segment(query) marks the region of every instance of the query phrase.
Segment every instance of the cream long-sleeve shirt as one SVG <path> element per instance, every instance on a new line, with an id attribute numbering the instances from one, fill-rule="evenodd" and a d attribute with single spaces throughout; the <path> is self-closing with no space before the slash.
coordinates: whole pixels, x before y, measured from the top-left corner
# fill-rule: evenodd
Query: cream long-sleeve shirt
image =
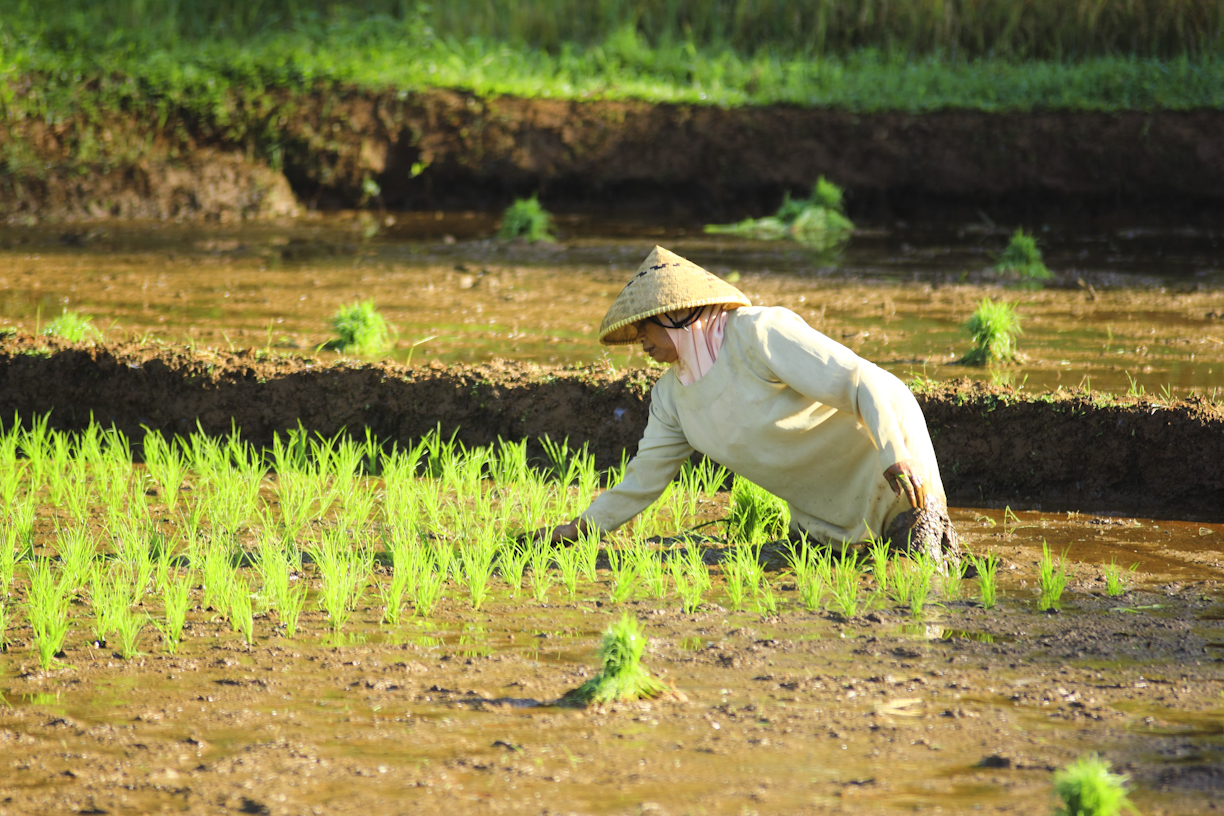
<path id="1" fill-rule="evenodd" d="M 834 544 L 864 540 L 869 532 L 879 534 L 898 513 L 910 507 L 904 495 L 896 497 L 883 472 L 898 461 L 913 460 L 929 494 L 946 497 L 925 419 L 913 395 L 900 380 L 807 325 L 800 316 L 784 308 L 745 307 L 730 311 L 717 361 L 701 379 L 685 387 L 669 369 L 654 385 L 647 428 L 622 482 L 599 496 L 581 516 L 606 532 L 621 526 L 656 500 L 694 449 L 788 502 L 793 523 L 817 539 Z"/>

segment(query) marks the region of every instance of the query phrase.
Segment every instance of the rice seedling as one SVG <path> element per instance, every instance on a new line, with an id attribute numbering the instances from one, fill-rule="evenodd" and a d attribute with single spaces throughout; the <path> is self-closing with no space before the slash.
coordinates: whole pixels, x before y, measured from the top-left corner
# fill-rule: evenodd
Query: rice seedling
<path id="1" fill-rule="evenodd" d="M 910 556 L 911 568 L 911 577 L 909 589 L 909 605 L 911 617 L 917 620 L 921 618 L 930 594 L 933 579 L 940 567 L 939 560 L 922 551 L 917 551 Z"/>
<path id="2" fill-rule="evenodd" d="M 704 562 L 704 554 L 699 545 L 690 544 L 681 555 L 671 558 L 668 564 L 675 587 L 680 598 L 683 611 L 688 614 L 695 613 L 702 603 L 704 594 L 711 588 L 710 574 Z"/>
<path id="3" fill-rule="evenodd" d="M 772 617 L 778 615 L 779 603 L 779 599 L 772 586 L 768 580 L 762 580 L 756 591 L 756 597 L 760 614 L 765 617 Z"/>
<path id="4" fill-rule="evenodd" d="M 183 483 L 188 471 L 188 465 L 176 442 L 167 442 L 160 432 L 146 428 L 142 446 L 144 462 L 150 475 L 158 487 L 167 510 L 173 513 L 176 508 Z"/>
<path id="5" fill-rule="evenodd" d="M 354 535 L 366 525 L 372 513 L 378 497 L 374 492 L 354 483 L 349 488 L 340 498 L 339 507 L 336 514 L 336 523 L 339 530 Z"/>
<path id="6" fill-rule="evenodd" d="M 100 645 L 106 645 L 110 634 L 117 629 L 119 620 L 129 609 L 133 601 L 126 577 L 114 570 L 105 570 L 101 567 L 95 567 L 91 576 L 90 595 L 90 605 L 94 614 L 93 628 L 95 641 Z"/>
<path id="7" fill-rule="evenodd" d="M 56 548 L 59 555 L 62 580 L 69 590 L 75 590 L 83 585 L 91 574 L 96 556 L 96 545 L 89 529 L 83 526 L 74 526 L 64 530 L 56 530 Z"/>
<path id="8" fill-rule="evenodd" d="M 974 343 L 974 347 L 959 361 L 968 365 L 988 365 L 1013 363 L 1018 359 L 1017 336 L 1022 332 L 1019 318 L 1013 303 L 984 298 L 963 328 Z"/>
<path id="9" fill-rule="evenodd" d="M 341 306 L 331 317 L 329 323 L 336 335 L 335 339 L 329 342 L 328 347 L 338 351 L 353 351 L 362 355 L 373 355 L 382 353 L 389 349 L 392 343 L 391 330 L 385 319 L 377 310 L 372 299 Z"/>
<path id="10" fill-rule="evenodd" d="M 362 553 L 348 543 L 347 537 L 325 530 L 320 543 L 308 549 L 322 578 L 318 604 L 328 615 L 334 634 L 338 634 L 344 626 L 355 609 L 364 588 L 363 579 L 369 571 L 362 562 Z"/>
<path id="11" fill-rule="evenodd" d="M 705 225 L 705 233 L 726 234 L 758 240 L 772 240 L 789 239 L 820 252 L 835 250 L 846 242 L 855 226 L 843 213 L 843 191 L 836 185 L 821 176 L 808 199 L 792 199 L 788 190 L 779 209 L 774 215 L 756 219 L 749 218 L 734 224 Z"/>
<path id="12" fill-rule="evenodd" d="M 530 549 L 531 585 L 534 600 L 538 603 L 544 603 L 553 579 L 549 566 L 552 559 L 551 550 L 551 545 L 545 541 L 533 543 Z"/>
<path id="13" fill-rule="evenodd" d="M 561 583 L 565 588 L 568 594 L 572 598 L 576 597 L 578 581 L 581 573 L 581 555 L 578 551 L 576 546 L 563 546 L 554 549 L 553 557 Z"/>
<path id="14" fill-rule="evenodd" d="M 140 635 L 149 620 L 148 616 L 142 613 L 137 613 L 127 609 L 121 614 L 116 622 L 115 630 L 119 637 L 120 653 L 124 660 L 130 660 L 140 655 L 138 648 Z"/>
<path id="15" fill-rule="evenodd" d="M 1102 569 L 1105 581 L 1107 595 L 1114 597 L 1120 596 L 1128 590 L 1131 579 L 1139 566 L 1138 562 L 1132 564 L 1129 568 L 1125 569 L 1118 565 L 1115 556 L 1108 565 L 1103 565 Z"/>
<path id="16" fill-rule="evenodd" d="M 542 242 L 555 242 L 555 237 L 551 234 L 552 224 L 552 216 L 542 206 L 538 200 L 538 194 L 526 199 L 517 199 L 504 211 L 498 237 L 504 240 L 512 240 L 521 238 L 531 243 Z"/>
<path id="17" fill-rule="evenodd" d="M 489 595 L 497 549 L 495 543 L 487 538 L 459 548 L 459 558 L 462 569 L 463 579 L 468 588 L 472 610 L 479 610 Z"/>
<path id="18" fill-rule="evenodd" d="M 187 614 L 190 604 L 190 594 L 194 578 L 191 572 L 184 572 L 167 578 L 161 585 L 164 616 L 163 622 L 154 621 L 161 634 L 167 653 L 174 655 L 181 641 Z"/>
<path id="19" fill-rule="evenodd" d="M 888 595 L 897 605 L 910 606 L 915 583 L 918 579 L 918 567 L 911 558 L 898 557 L 893 559 L 889 562 Z"/>
<path id="20" fill-rule="evenodd" d="M 649 594 L 656 599 L 661 599 L 666 597 L 670 584 L 670 573 L 662 558 L 662 553 L 652 547 L 643 539 L 633 539 L 630 550 L 630 554 L 634 561 L 634 569 Z"/>
<path id="21" fill-rule="evenodd" d="M 639 578 L 636 559 L 632 557 L 630 550 L 608 547 L 606 553 L 611 575 L 610 596 L 612 603 L 619 604 L 629 599 L 636 589 Z"/>
<path id="22" fill-rule="evenodd" d="M 51 321 L 42 331 L 45 336 L 59 337 L 69 342 L 82 342 L 99 338 L 101 333 L 94 324 L 90 316 L 75 311 L 64 309 L 60 316 Z"/>
<path id="23" fill-rule="evenodd" d="M 91 482 L 87 481 L 83 473 L 77 473 L 72 476 L 69 487 L 65 492 L 63 503 L 69 513 L 70 518 L 79 526 L 84 525 L 90 517 L 90 513 L 93 502 L 93 486 Z"/>
<path id="24" fill-rule="evenodd" d="M 251 590 L 247 582 L 242 577 L 236 577 L 230 585 L 230 593 L 227 606 L 229 618 L 234 631 L 241 633 L 248 647 L 254 645 L 254 613 Z"/>
<path id="25" fill-rule="evenodd" d="M 393 570 L 391 580 L 378 585 L 379 598 L 384 611 L 382 618 L 383 623 L 394 626 L 399 624 L 402 608 L 411 578 L 406 570 Z"/>
<path id="26" fill-rule="evenodd" d="M 847 619 L 854 618 L 857 614 L 861 600 L 860 568 L 857 551 L 844 546 L 841 558 L 833 568 L 832 581 L 830 588 L 832 602 L 842 616 Z"/>
<path id="27" fill-rule="evenodd" d="M 1011 238 L 1008 245 L 998 258 L 994 266 L 995 271 L 1012 274 L 1023 281 L 1043 281 L 1051 278 L 1052 274 L 1043 261 L 1041 252 L 1034 237 L 1018 228 Z"/>
<path id="28" fill-rule="evenodd" d="M 760 562 L 761 543 L 753 544 L 745 541 L 733 545 L 729 550 L 729 556 L 722 561 L 723 572 L 726 579 L 726 590 L 733 609 L 741 609 L 746 592 L 754 592 L 759 588 L 763 575 L 763 567 Z"/>
<path id="29" fill-rule="evenodd" d="M 41 557 L 31 561 L 28 568 L 29 585 L 27 599 L 27 618 L 33 631 L 33 643 L 38 654 L 40 667 L 45 671 L 50 668 L 56 655 L 60 653 L 66 638 L 69 626 L 68 614 L 70 599 L 69 590 L 59 578 L 58 572 L 49 558 Z"/>
<path id="30" fill-rule="evenodd" d="M 832 551 L 830 547 L 823 547 L 810 543 L 804 537 L 798 542 L 788 542 L 786 557 L 804 607 L 811 613 L 820 609 L 825 590 L 832 586 Z"/>
<path id="31" fill-rule="evenodd" d="M 731 539 L 757 543 L 761 543 L 783 537 L 789 525 L 789 511 L 784 501 L 746 479 L 736 476 L 733 481 L 731 495 L 729 532 Z"/>
<path id="32" fill-rule="evenodd" d="M 970 556 L 974 567 L 978 574 L 979 600 L 984 609 L 991 609 L 997 604 L 997 570 L 999 563 L 998 557 L 993 553 L 988 553 L 984 556 Z"/>
<path id="33" fill-rule="evenodd" d="M 635 619 L 626 612 L 618 622 L 611 625 L 602 638 L 598 653 L 603 665 L 600 673 L 563 697 L 563 702 L 574 704 L 586 704 L 630 701 L 658 697 L 669 690 L 666 684 L 650 675 L 641 665 L 641 658 L 647 646 L 647 641 Z"/>
<path id="34" fill-rule="evenodd" d="M 523 579 L 527 564 L 531 557 L 532 548 L 530 544 L 517 541 L 512 538 L 506 538 L 502 542 L 498 557 L 498 569 L 504 581 L 508 584 L 512 597 L 517 597 L 522 587 Z"/>
<path id="35" fill-rule="evenodd" d="M 698 465 L 693 465 L 691 460 L 686 459 L 682 465 L 680 477 L 681 482 L 686 485 L 686 490 L 704 495 L 711 496 L 721 490 L 729 473 L 726 468 L 715 464 L 712 460 L 702 457 Z"/>
<path id="36" fill-rule="evenodd" d="M 963 580 L 968 563 L 964 561 L 953 561 L 948 562 L 940 577 L 940 589 L 943 599 L 950 602 L 960 600 L 963 595 Z"/>
<path id="37" fill-rule="evenodd" d="M 211 541 L 206 548 L 202 560 L 202 606 L 221 612 L 225 611 L 232 584 L 235 578 L 231 556 L 227 548 Z"/>
<path id="38" fill-rule="evenodd" d="M 9 641 L 7 636 L 9 612 L 9 608 L 5 602 L 0 601 L 0 653 L 4 653 L 8 649 Z"/>
<path id="39" fill-rule="evenodd" d="M 886 538 L 873 536 L 869 531 L 868 537 L 869 545 L 869 555 L 871 560 L 872 570 L 878 591 L 888 594 L 888 570 L 890 551 L 890 544 Z"/>
<path id="40" fill-rule="evenodd" d="M 1060 599 L 1069 579 L 1065 564 L 1066 549 L 1062 554 L 1056 566 L 1047 542 L 1043 540 L 1042 558 L 1039 564 L 1038 580 L 1039 596 L 1038 608 L 1042 611 L 1061 608 Z"/>
<path id="41" fill-rule="evenodd" d="M 597 580 L 597 564 L 600 548 L 601 534 L 599 530 L 593 528 L 581 531 L 578 539 L 572 546 L 583 576 L 592 583 Z"/>
<path id="42" fill-rule="evenodd" d="M 1054 774 L 1054 791 L 1062 801 L 1062 806 L 1056 812 L 1056 816 L 1118 816 L 1125 809 L 1138 814 L 1127 795 L 1128 776 L 1110 772 L 1110 763 L 1101 759 L 1097 754 L 1093 753 L 1082 757 Z"/>
<path id="43" fill-rule="evenodd" d="M 425 618 L 430 616 L 442 596 L 446 578 L 445 574 L 435 569 L 431 568 L 420 574 L 417 580 L 413 599 L 415 615 Z"/>

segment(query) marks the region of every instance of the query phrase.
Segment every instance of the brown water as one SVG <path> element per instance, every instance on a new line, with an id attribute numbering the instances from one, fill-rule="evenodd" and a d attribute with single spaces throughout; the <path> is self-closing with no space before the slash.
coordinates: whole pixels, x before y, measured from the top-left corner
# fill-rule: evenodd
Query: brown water
<path id="1" fill-rule="evenodd" d="M 1080 386 L 1116 392 L 1210 392 L 1224 384 L 1224 285 L 1219 234 L 1194 231 L 1114 230 L 1093 235 L 1040 232 L 1049 265 L 1074 288 L 1015 289 L 984 282 L 983 271 L 1006 242 L 1007 230 L 981 225 L 941 228 L 903 226 L 859 231 L 839 260 L 820 259 L 793 246 L 714 239 L 692 229 L 562 219 L 563 238 L 557 245 L 526 246 L 493 241 L 495 219 L 475 213 L 398 214 L 379 221 L 369 214 L 321 216 L 277 224 L 201 227 L 158 223 L 0 230 L 0 320 L 29 329 L 44 325 L 65 307 L 91 314 L 108 334 L 131 334 L 217 346 L 256 346 L 310 354 L 330 337 L 326 318 L 341 304 L 372 297 L 399 333 L 394 356 L 403 361 L 475 362 L 500 357 L 552 364 L 587 363 L 607 356 L 616 366 L 645 364 L 633 349 L 604 352 L 593 335 L 610 301 L 655 242 L 663 243 L 720 274 L 731 277 L 755 302 L 792 307 L 817 328 L 901 376 L 994 378 L 1035 390 Z M 954 364 L 969 346 L 960 326 L 983 296 L 1017 301 L 1023 321 L 1025 363 L 996 373 Z"/>

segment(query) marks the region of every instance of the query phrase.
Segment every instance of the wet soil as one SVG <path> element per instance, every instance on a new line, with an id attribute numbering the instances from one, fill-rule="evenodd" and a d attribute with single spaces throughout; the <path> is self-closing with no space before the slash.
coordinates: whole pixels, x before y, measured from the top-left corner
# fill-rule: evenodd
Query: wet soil
<path id="1" fill-rule="evenodd" d="M 127 661 L 87 641 L 86 623 L 71 632 L 62 668 L 40 673 L 28 648 L 28 629 L 14 628 L 0 675 L 0 810 L 6 813 L 128 812 L 349 813 L 701 813 L 1045 813 L 1053 808 L 1051 772 L 1087 751 L 1097 751 L 1132 778 L 1139 811 L 1147 815 L 1218 813 L 1224 782 L 1224 608 L 1219 542 L 1224 526 L 1085 515 L 952 511 L 971 549 L 1001 554 L 1001 605 L 988 611 L 967 600 L 945 600 L 918 619 L 878 597 L 852 618 L 801 609 L 785 576 L 770 572 L 784 601 L 777 616 L 728 609 L 718 588 L 699 612 L 684 615 L 668 600 L 609 604 L 604 574 L 572 599 L 555 589 L 544 604 L 500 593 L 478 613 L 467 608 L 460 589 L 452 588 L 432 619 L 383 628 L 379 608 L 363 607 L 340 642 L 330 641 L 321 613 L 309 612 L 292 642 L 261 616 L 250 648 L 212 610 L 194 608 L 179 655 L 165 656 L 151 633 L 144 634 L 146 656 Z M 646 665 L 677 690 L 666 700 L 580 709 L 557 706 L 556 700 L 591 674 L 599 632 L 626 608 L 640 618 L 651 641 Z M 1037 612 L 1033 584 L 1040 540 L 1067 550 L 1073 578 L 1058 615 Z M 1119 598 L 1105 596 L 1099 565 L 1111 558 L 1140 564 L 1131 588 Z"/>
<path id="2" fill-rule="evenodd" d="M 938 112 L 922 114 L 863 113 L 781 106 L 730 109 L 624 101 L 565 101 L 476 96 L 444 90 L 375 92 L 333 87 L 302 94 L 275 91 L 228 101 L 229 120 L 245 123 L 244 136 L 182 110 L 156 126 L 144 116 L 97 115 L 70 121 L 17 120 L 0 132 L 0 147 L 20 159 L 0 183 L 0 213 L 17 221 L 144 217 L 212 219 L 283 214 L 299 203 L 311 207 L 469 208 L 498 210 L 513 196 L 539 191 L 558 210 L 600 212 L 632 209 L 708 220 L 761 214 L 776 206 L 784 189 L 806 190 L 822 173 L 851 191 L 852 215 L 873 218 L 911 217 L 925 213 L 971 215 L 978 209 L 1030 218 L 1128 213 L 1183 220 L 1215 219 L 1224 203 L 1224 154 L 1218 138 L 1224 113 L 1214 111 L 1105 113 L 1044 111 L 1026 113 Z"/>
<path id="3" fill-rule="evenodd" d="M 437 427 L 470 445 L 548 436 L 590 446 L 601 468 L 619 464 L 623 452 L 633 453 L 648 416 L 649 391 L 658 369 L 615 370 L 609 363 L 563 369 L 502 361 L 475 366 L 418 366 L 350 361 L 330 363 L 255 349 L 221 351 L 161 343 L 71 343 L 12 332 L 0 341 L 0 416 L 50 414 L 52 427 L 77 431 L 93 420 L 140 439 L 143 426 L 183 436 L 198 429 L 224 435 L 235 425 L 257 446 L 270 447 L 273 434 L 299 426 L 330 436 L 343 430 L 362 436 L 367 428 L 386 443 L 409 444 Z M 917 383 L 917 396 L 928 421 L 950 499 L 954 502 L 1136 511 L 1150 509 L 1213 520 L 1224 518 L 1224 460 L 1218 455 L 1224 426 L 1224 405 L 1199 396 L 1184 400 L 1127 397 L 1074 389 L 1036 394 L 979 382 Z"/>

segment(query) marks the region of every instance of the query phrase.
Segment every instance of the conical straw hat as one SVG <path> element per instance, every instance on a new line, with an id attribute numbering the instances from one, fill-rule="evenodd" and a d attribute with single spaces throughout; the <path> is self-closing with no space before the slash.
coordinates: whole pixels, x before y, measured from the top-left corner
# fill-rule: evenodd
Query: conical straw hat
<path id="1" fill-rule="evenodd" d="M 668 312 L 715 304 L 724 304 L 729 308 L 752 305 L 749 299 L 739 290 L 693 263 L 664 248 L 656 246 L 618 296 L 605 316 L 599 331 L 600 342 L 608 346 L 636 343 L 637 330 L 634 324 L 648 317 Z"/>

